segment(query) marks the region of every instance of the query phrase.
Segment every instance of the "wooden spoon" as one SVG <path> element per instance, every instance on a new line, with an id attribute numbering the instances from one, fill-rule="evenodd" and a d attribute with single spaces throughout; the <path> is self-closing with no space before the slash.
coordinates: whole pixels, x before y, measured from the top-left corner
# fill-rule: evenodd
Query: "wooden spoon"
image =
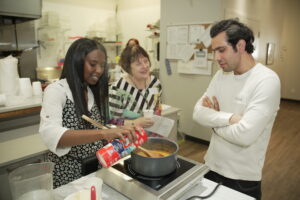
<path id="1" fill-rule="evenodd" d="M 140 146 L 136 148 L 140 149 L 143 153 L 144 152 L 148 157 L 152 157 L 154 158 L 157 157 L 155 158 L 159 157 L 163 157 L 164 155 L 160 153 L 150 150 L 146 149 L 143 147 Z"/>
<path id="2" fill-rule="evenodd" d="M 109 129 L 107 127 L 96 121 L 92 119 L 85 115 L 82 115 L 82 118 L 87 121 L 94 125 L 95 126 L 102 129 Z"/>

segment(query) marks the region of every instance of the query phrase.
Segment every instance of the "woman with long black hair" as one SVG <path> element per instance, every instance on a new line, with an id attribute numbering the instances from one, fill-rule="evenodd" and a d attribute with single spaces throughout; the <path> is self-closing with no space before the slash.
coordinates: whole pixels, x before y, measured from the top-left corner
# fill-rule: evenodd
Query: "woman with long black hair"
<path id="1" fill-rule="evenodd" d="M 54 183 L 54 187 L 60 186 L 81 177 L 85 172 L 86 162 L 91 156 L 95 158 L 95 152 L 102 147 L 106 142 L 116 138 L 124 139 L 124 136 L 128 137 L 131 142 L 137 139 L 133 128 L 129 127 L 123 127 L 103 130 L 99 130 L 91 124 L 83 120 L 81 116 L 85 115 L 101 123 L 106 124 L 109 119 L 108 94 L 108 75 L 107 56 L 105 48 L 99 43 L 94 40 L 83 38 L 72 43 L 66 55 L 62 74 L 59 80 L 51 84 L 45 89 L 41 113 L 41 119 L 39 131 L 45 144 L 49 149 L 48 160 L 55 163 L 55 167 L 53 175 Z"/>

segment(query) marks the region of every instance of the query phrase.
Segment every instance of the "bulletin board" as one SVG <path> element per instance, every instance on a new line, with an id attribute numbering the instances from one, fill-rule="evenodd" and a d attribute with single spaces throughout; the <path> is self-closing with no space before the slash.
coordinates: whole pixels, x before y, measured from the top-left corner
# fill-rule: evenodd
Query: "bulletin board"
<path id="1" fill-rule="evenodd" d="M 168 60 L 177 62 L 177 73 L 194 74 L 198 74 L 211 75 L 212 61 L 213 57 L 212 53 L 210 33 L 211 23 L 205 23 L 201 24 L 193 24 L 173 25 L 167 26 L 167 46 L 166 59 Z"/>

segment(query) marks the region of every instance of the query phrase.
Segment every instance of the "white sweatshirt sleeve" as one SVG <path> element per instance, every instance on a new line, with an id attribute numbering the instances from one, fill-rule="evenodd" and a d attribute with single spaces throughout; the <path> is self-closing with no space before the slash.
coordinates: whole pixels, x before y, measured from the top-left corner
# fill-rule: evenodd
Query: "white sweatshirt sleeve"
<path id="1" fill-rule="evenodd" d="M 216 111 L 212 109 L 202 106 L 202 101 L 204 97 L 208 96 L 212 102 L 212 96 L 217 96 L 216 88 L 220 86 L 217 85 L 219 73 L 223 73 L 219 70 L 215 75 L 209 85 L 207 90 L 204 94 L 197 102 L 194 108 L 193 115 L 193 120 L 200 124 L 204 126 L 211 127 L 211 128 L 228 126 L 229 124 L 229 120 L 233 113 L 224 112 L 220 111 Z"/>
<path id="2" fill-rule="evenodd" d="M 39 132 L 41 136 L 43 141 L 50 151 L 60 156 L 67 154 L 71 148 L 70 147 L 64 148 L 57 148 L 58 143 L 60 139 L 65 132 L 68 129 L 62 126 L 62 113 L 63 107 L 66 101 L 66 93 L 63 88 L 63 86 L 57 84 L 53 84 L 48 86 L 45 91 L 44 94 L 41 113 L 40 114 L 40 123 Z"/>
<path id="3" fill-rule="evenodd" d="M 241 120 L 237 123 L 229 126 L 217 128 L 214 129 L 215 132 L 226 140 L 232 143 L 242 146 L 248 146 L 255 142 L 259 136 L 263 133 L 263 131 L 270 122 L 270 121 L 274 119 L 279 108 L 280 98 L 280 82 L 277 76 L 270 76 L 264 79 L 258 84 L 254 91 L 243 115 Z"/>
<path id="4" fill-rule="evenodd" d="M 216 111 L 213 109 L 212 109 L 202 106 L 202 100 L 206 95 L 207 97 L 206 93 L 205 93 L 196 104 L 194 108 L 193 116 L 193 120 L 204 126 L 210 127 L 212 128 L 228 126 L 229 124 L 229 120 L 233 113 L 229 113 L 221 111 Z"/>

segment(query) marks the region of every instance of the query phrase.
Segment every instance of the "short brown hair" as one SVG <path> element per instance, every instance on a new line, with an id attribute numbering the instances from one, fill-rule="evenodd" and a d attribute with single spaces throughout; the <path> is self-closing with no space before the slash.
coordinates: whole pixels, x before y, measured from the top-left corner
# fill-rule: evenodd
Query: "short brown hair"
<path id="1" fill-rule="evenodd" d="M 129 43 L 133 41 L 134 43 L 134 45 L 139 45 L 139 41 L 135 38 L 130 38 L 132 39 L 129 39 L 126 45 L 126 47 L 131 46 L 133 45 L 131 44 Z"/>
<path id="2" fill-rule="evenodd" d="M 139 45 L 135 45 L 133 46 L 129 46 L 124 49 L 121 55 L 119 63 L 124 71 L 125 71 L 130 74 L 131 74 L 131 63 L 135 62 L 141 56 L 142 56 L 146 57 L 149 61 L 151 67 L 151 64 L 148 53 L 140 46 Z"/>

